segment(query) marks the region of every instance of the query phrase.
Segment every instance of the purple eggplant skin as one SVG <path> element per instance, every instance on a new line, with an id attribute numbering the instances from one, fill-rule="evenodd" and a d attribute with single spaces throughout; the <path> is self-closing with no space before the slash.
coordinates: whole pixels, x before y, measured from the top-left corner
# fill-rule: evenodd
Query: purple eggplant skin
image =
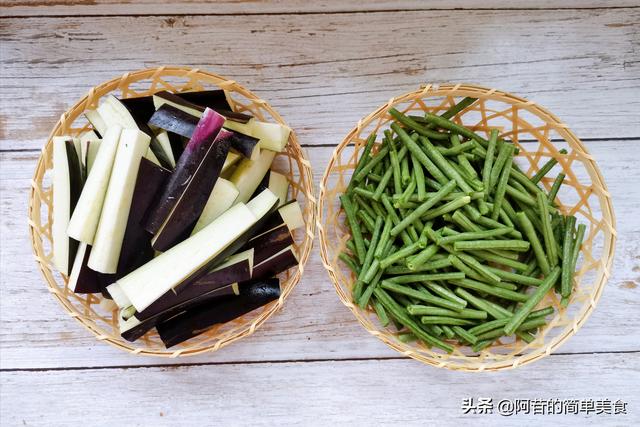
<path id="1" fill-rule="evenodd" d="M 193 272 L 178 285 L 173 289 L 177 292 L 182 292 L 183 289 L 203 276 L 209 271 L 213 269 L 218 265 L 222 264 L 226 258 L 236 253 L 261 229 L 263 224 L 267 219 L 278 207 L 279 201 L 276 200 L 267 213 L 242 234 L 233 242 L 212 259 L 205 265 Z"/>
<path id="2" fill-rule="evenodd" d="M 191 137 L 198 123 L 199 118 L 168 104 L 163 104 L 151 117 L 148 123 L 153 126 L 189 138 Z"/>
<path id="3" fill-rule="evenodd" d="M 262 228 L 259 233 L 256 233 L 256 236 L 264 233 L 282 225 L 286 223 L 277 209 L 276 211 L 270 214 L 270 215 L 264 223 Z M 292 200 L 288 202 L 279 207 L 279 209 L 291 203 L 295 203 L 297 200 Z"/>
<path id="4" fill-rule="evenodd" d="M 254 249 L 254 263 L 258 264 L 274 255 L 294 243 L 293 239 L 287 225 L 282 225 L 276 228 L 250 240 L 239 250 L 244 250 L 253 247 Z"/>
<path id="5" fill-rule="evenodd" d="M 172 210 L 181 195 L 189 183 L 191 178 L 199 166 L 211 147 L 224 122 L 224 117 L 214 111 L 207 109 L 200 120 L 192 137 L 179 158 L 175 168 L 156 201 L 149 207 L 144 225 L 146 230 L 153 234 L 157 233 L 164 221 Z"/>
<path id="6" fill-rule="evenodd" d="M 192 309 L 205 304 L 209 304 L 213 301 L 235 297 L 232 284 L 219 288 L 191 299 L 186 300 L 144 320 L 139 324 L 129 330 L 122 333 L 121 336 L 129 341 L 133 342 L 142 336 L 147 332 L 158 324 L 184 312 L 188 309 Z M 133 314 L 137 315 L 138 313 Z"/>
<path id="7" fill-rule="evenodd" d="M 147 123 L 155 111 L 155 108 L 152 96 L 143 96 L 141 97 L 123 98 L 119 100 L 127 109 L 137 123 Z"/>
<path id="8" fill-rule="evenodd" d="M 90 255 L 91 247 L 87 246 L 82 262 L 82 265 L 78 276 L 74 293 L 80 294 L 95 293 L 101 292 L 102 288 L 101 287 L 99 275 L 102 274 L 93 270 L 88 267 L 88 260 Z"/>
<path id="9" fill-rule="evenodd" d="M 79 198 L 84 184 L 82 174 L 82 167 L 74 144 L 72 140 L 66 140 L 65 145 L 69 173 L 70 197 L 70 213 L 72 214 Z M 67 276 L 69 275 L 78 249 L 79 242 L 69 237 L 69 252 L 68 267 L 69 271 L 63 272 Z"/>
<path id="10" fill-rule="evenodd" d="M 299 262 L 292 250 L 288 250 L 270 259 L 264 261 L 258 265 L 254 266 L 252 279 L 255 280 L 263 279 L 269 277 L 274 276 L 299 264 Z"/>
<path id="11" fill-rule="evenodd" d="M 232 138 L 231 146 L 246 158 L 250 158 L 254 149 L 256 145 L 259 141 L 259 139 L 234 130 Z"/>
<path id="12" fill-rule="evenodd" d="M 267 304 L 279 298 L 280 294 L 280 284 L 277 278 L 268 279 L 240 284 L 240 295 L 223 299 L 212 304 L 207 304 L 191 309 L 157 325 L 157 329 L 161 339 L 167 348 L 172 347 L 202 333 L 216 324 L 228 322 Z"/>
<path id="13" fill-rule="evenodd" d="M 134 314 L 137 319 L 142 321 L 166 311 L 178 305 L 218 290 L 220 296 L 233 294 L 231 284 L 243 281 L 247 281 L 251 279 L 251 271 L 248 259 L 232 265 L 218 271 L 214 271 L 207 274 L 188 286 L 181 293 L 176 293 L 172 290 L 168 291 L 155 301 L 149 306 L 143 310 Z"/>
<path id="14" fill-rule="evenodd" d="M 175 159 L 179 159 L 184 151 L 185 146 L 188 142 L 188 139 L 181 136 L 172 132 L 167 132 L 172 151 Z"/>
<path id="15" fill-rule="evenodd" d="M 202 160 L 201 164 L 190 178 L 188 184 L 181 195 L 167 221 L 156 235 L 153 244 L 154 250 L 165 251 L 180 242 L 189 237 L 195 225 L 203 210 L 222 169 L 230 147 L 230 133 L 222 129 L 208 152 Z"/>
<path id="16" fill-rule="evenodd" d="M 153 258 L 154 253 L 151 243 L 151 234 L 146 231 L 142 225 L 142 221 L 147 210 L 163 185 L 171 174 L 169 170 L 157 165 L 146 158 L 142 158 L 140 164 L 133 193 L 130 211 L 124 236 L 115 279 L 123 277 Z"/>
<path id="17" fill-rule="evenodd" d="M 188 92 L 180 92 L 175 95 L 189 103 L 197 105 L 203 108 L 207 107 L 216 111 L 220 112 L 219 110 L 225 111 L 230 111 L 231 107 L 227 100 L 224 90 L 217 89 L 219 90 L 212 90 Z"/>

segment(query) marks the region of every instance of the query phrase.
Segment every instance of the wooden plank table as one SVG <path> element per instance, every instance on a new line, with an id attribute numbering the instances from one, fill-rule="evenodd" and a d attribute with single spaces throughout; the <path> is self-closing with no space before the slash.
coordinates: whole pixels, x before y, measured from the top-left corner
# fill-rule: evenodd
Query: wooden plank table
<path id="1" fill-rule="evenodd" d="M 442 424 L 509 424 L 529 421 L 582 426 L 588 421 L 612 425 L 637 425 L 640 420 L 640 308 L 640 185 L 640 4 L 636 1 L 447 1 L 382 1 L 351 3 L 334 0 L 309 3 L 299 0 L 275 2 L 127 1 L 115 0 L 32 2 L 5 0 L 0 17 L 0 316 L 0 423 L 8 425 L 112 425 L 118 423 L 133 425 L 287 425 Z M 364 331 L 338 299 L 314 249 L 304 277 L 285 306 L 254 335 L 216 353 L 184 359 L 161 359 L 132 356 L 99 342 L 65 313 L 48 293 L 30 252 L 26 221 L 28 190 L 39 151 L 58 116 L 91 86 L 127 71 L 165 64 L 184 64 L 210 70 L 237 80 L 271 102 L 297 132 L 313 166 L 316 185 L 334 147 L 360 118 L 391 97 L 428 82 L 473 82 L 529 97 L 557 114 L 580 136 L 599 164 L 612 195 L 617 216 L 618 242 L 613 272 L 597 310 L 582 329 L 555 354 L 539 362 L 513 371 L 475 375 L 435 369 L 401 357 Z M 460 407 L 463 397 L 520 398 L 586 398 L 628 401 L 627 415 L 534 416 L 464 415 Z"/>

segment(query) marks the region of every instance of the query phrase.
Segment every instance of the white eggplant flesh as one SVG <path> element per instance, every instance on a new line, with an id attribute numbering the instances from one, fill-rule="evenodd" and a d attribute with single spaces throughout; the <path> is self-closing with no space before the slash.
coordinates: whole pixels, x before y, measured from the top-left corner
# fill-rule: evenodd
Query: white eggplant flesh
<path id="1" fill-rule="evenodd" d="M 276 153 L 270 150 L 261 150 L 258 160 L 243 159 L 239 164 L 229 180 L 237 187 L 239 194 L 236 202 L 246 203 L 258 187 L 260 183 L 270 168 Z"/>
<path id="2" fill-rule="evenodd" d="M 102 136 L 104 136 L 107 129 L 107 125 L 104 120 L 100 114 L 97 110 L 86 110 L 84 114 L 87 119 L 95 130 Z"/>
<path id="3" fill-rule="evenodd" d="M 229 151 L 226 158 L 221 170 L 221 174 L 222 174 L 230 170 L 242 157 L 241 155 L 232 151 Z"/>
<path id="4" fill-rule="evenodd" d="M 88 130 L 80 135 L 80 141 L 83 142 L 91 141 L 101 139 L 95 132 L 94 130 Z"/>
<path id="5" fill-rule="evenodd" d="M 91 253 L 88 264 L 91 269 L 103 273 L 116 273 L 124 235 L 141 158 L 149 147 L 150 137 L 137 129 L 124 129 L 121 134 L 100 218 L 94 239 Z"/>
<path id="6" fill-rule="evenodd" d="M 108 126 L 120 125 L 124 129 L 138 129 L 138 125 L 124 105 L 113 95 L 108 95 L 103 103 L 97 109 L 107 125 Z"/>
<path id="7" fill-rule="evenodd" d="M 261 148 L 279 152 L 283 151 L 288 141 L 290 135 L 291 129 L 287 126 L 275 123 L 269 123 L 257 121 L 254 121 L 252 125 L 252 136 L 260 140 L 258 144 Z"/>
<path id="8" fill-rule="evenodd" d="M 102 141 L 100 138 L 95 140 L 87 141 L 86 164 L 86 170 L 88 175 L 92 169 L 98 154 L 99 150 Z"/>
<path id="9" fill-rule="evenodd" d="M 114 283 L 106 287 L 109 294 L 117 306 L 122 309 L 126 308 L 132 305 L 131 302 L 123 291 L 118 283 Z"/>
<path id="10" fill-rule="evenodd" d="M 292 231 L 298 228 L 302 228 L 305 225 L 303 213 L 301 207 L 297 201 L 293 201 L 277 209 L 284 222 L 288 227 L 290 231 Z"/>
<path id="11" fill-rule="evenodd" d="M 269 176 L 269 180 L 268 187 L 275 195 L 279 197 L 280 201 L 279 205 L 282 206 L 286 202 L 289 188 L 289 182 L 286 176 L 275 171 L 271 171 Z"/>
<path id="12" fill-rule="evenodd" d="M 178 109 L 194 116 L 198 118 L 201 118 L 203 114 L 203 111 L 192 108 L 186 105 L 179 104 L 167 99 L 157 95 L 153 95 L 153 102 L 156 110 L 158 110 L 161 106 L 165 104 L 170 105 Z"/>
<path id="13" fill-rule="evenodd" d="M 54 264 L 59 271 L 68 276 L 75 257 L 75 252 L 77 248 L 77 242 L 69 237 L 66 231 L 82 186 L 80 164 L 73 142 L 73 138 L 67 137 L 53 137 L 53 201 L 52 226 L 53 256 Z"/>
<path id="14" fill-rule="evenodd" d="M 91 245 L 94 239 L 101 213 L 117 151 L 122 130 L 121 126 L 113 126 L 107 130 L 96 157 L 91 166 L 91 172 L 88 176 L 76 207 L 69 223 L 67 233 L 72 238 Z"/>
<path id="15" fill-rule="evenodd" d="M 175 168 L 176 164 L 176 161 L 172 150 L 170 141 L 167 132 L 162 130 L 155 135 L 156 140 L 159 144 L 163 151 L 172 168 Z"/>
<path id="16" fill-rule="evenodd" d="M 256 120 L 252 118 L 247 123 L 242 123 L 230 120 L 226 120 L 223 126 L 225 128 L 239 132 L 249 136 L 253 136 L 252 133 L 253 122 Z"/>
<path id="17" fill-rule="evenodd" d="M 217 218 L 234 204 L 238 196 L 239 192 L 233 183 L 223 178 L 218 178 L 202 212 L 192 232 L 194 234 L 201 230 Z"/>
<path id="18" fill-rule="evenodd" d="M 247 205 L 241 203 L 235 205 L 199 232 L 188 238 L 117 281 L 121 288 L 137 311 L 142 311 L 166 292 L 180 283 L 194 272 L 206 266 L 215 256 L 221 252 L 244 232 L 255 223 L 258 219 Z"/>

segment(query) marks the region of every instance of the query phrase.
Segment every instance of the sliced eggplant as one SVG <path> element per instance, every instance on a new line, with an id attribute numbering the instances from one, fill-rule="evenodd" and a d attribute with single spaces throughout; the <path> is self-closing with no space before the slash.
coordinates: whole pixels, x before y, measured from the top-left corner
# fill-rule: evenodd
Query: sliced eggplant
<path id="1" fill-rule="evenodd" d="M 179 293 L 176 293 L 173 289 L 168 291 L 145 309 L 133 315 L 139 320 L 144 320 L 162 313 L 178 305 L 211 292 L 217 290 L 219 296 L 226 295 L 235 293 L 231 285 L 241 281 L 247 281 L 251 279 L 251 274 L 253 250 L 250 250 L 231 258 L 222 265 L 206 274 L 196 281 L 192 283 Z"/>
<path id="2" fill-rule="evenodd" d="M 199 121 L 199 117 L 186 112 L 169 104 L 162 104 L 149 120 L 149 125 L 180 135 L 190 139 Z"/>
<path id="3" fill-rule="evenodd" d="M 220 300 L 215 303 L 203 305 L 189 310 L 157 325 L 159 335 L 167 348 L 174 346 L 191 338 L 203 332 L 216 324 L 227 322 L 241 316 L 267 304 L 279 298 L 280 294 L 280 285 L 277 277 L 238 285 L 240 289 L 240 295 Z"/>
<path id="4" fill-rule="evenodd" d="M 231 133 L 221 128 L 210 150 L 206 154 L 190 178 L 172 209 L 155 235 L 152 241 L 153 248 L 159 251 L 165 251 L 189 236 L 202 212 L 218 178 L 229 149 Z"/>
<path id="5" fill-rule="evenodd" d="M 167 131 L 172 132 L 190 139 L 200 118 L 175 107 L 169 104 L 162 104 L 150 119 L 149 124 L 153 126 Z M 251 136 L 232 129 L 227 129 L 234 132 L 231 139 L 231 146 L 245 157 L 249 158 L 259 140 Z M 225 120 L 225 129 L 228 122 Z"/>
<path id="6" fill-rule="evenodd" d="M 295 243 L 287 226 L 284 224 L 259 236 L 249 240 L 242 249 L 254 248 L 254 263 L 258 264 L 285 248 Z"/>
<path id="7" fill-rule="evenodd" d="M 153 94 L 153 102 L 157 111 L 162 106 L 166 104 L 183 111 L 189 114 L 200 118 L 203 114 L 205 110 L 205 107 L 192 103 L 177 95 L 167 91 L 163 91 Z"/>
<path id="8" fill-rule="evenodd" d="M 219 177 L 204 207 L 201 214 L 192 231 L 192 234 L 199 231 L 218 217 L 233 205 L 238 195 L 238 189 L 229 181 Z"/>
<path id="9" fill-rule="evenodd" d="M 286 270 L 299 264 L 294 245 L 291 245 L 274 254 L 260 263 L 253 267 L 252 278 L 255 280 L 261 279 L 277 275 Z"/>
<path id="10" fill-rule="evenodd" d="M 152 96 L 143 96 L 141 97 L 123 98 L 119 100 L 129 111 L 136 121 L 140 123 L 148 123 L 148 122 L 155 111 L 155 107 L 153 103 L 153 99 Z"/>
<path id="11" fill-rule="evenodd" d="M 204 272 L 217 266 L 230 256 L 236 253 L 255 235 L 257 231 L 261 230 L 263 222 L 277 209 L 278 199 L 268 188 L 259 195 L 246 204 L 247 206 L 257 218 L 256 222 L 225 249 L 221 252 L 206 266 L 201 269 L 194 272 L 177 287 L 175 288 L 178 292 L 182 288 L 201 276 Z"/>
<path id="12" fill-rule="evenodd" d="M 221 129 L 224 118 L 212 110 L 206 110 L 185 150 L 178 160 L 176 167 L 170 178 L 167 182 L 161 195 L 150 209 L 144 227 L 152 234 L 156 234 L 159 230 L 175 206 L 191 179 L 214 144 L 215 139 Z"/>
<path id="13" fill-rule="evenodd" d="M 162 150 L 172 170 L 175 168 L 176 164 L 171 141 L 167 132 L 163 130 L 158 131 L 160 132 L 155 133 L 155 140 L 157 141 L 158 145 Z"/>
<path id="14" fill-rule="evenodd" d="M 107 129 L 107 125 L 104 120 L 100 114 L 97 110 L 86 110 L 84 114 L 87 119 L 92 126 L 94 131 L 98 133 L 100 137 L 105 135 Z"/>
<path id="15" fill-rule="evenodd" d="M 291 129 L 287 126 L 275 123 L 268 123 L 253 120 L 251 135 L 260 140 L 259 144 L 261 148 L 277 152 L 283 151 L 288 141 L 290 135 Z"/>
<path id="16" fill-rule="evenodd" d="M 151 234 L 144 229 L 141 223 L 146 211 L 154 199 L 157 193 L 170 175 L 169 171 L 144 158 L 140 162 L 128 216 L 127 223 L 117 267 L 116 279 L 124 276 L 153 258 L 154 251 L 151 245 Z"/>
<path id="17" fill-rule="evenodd" d="M 257 160 L 243 159 L 239 164 L 229 180 L 237 187 L 239 193 L 237 202 L 246 203 L 258 187 L 260 183 L 268 171 L 272 163 L 276 153 L 269 150 L 261 150 L 260 154 Z"/>
<path id="18" fill-rule="evenodd" d="M 88 260 L 90 255 L 91 247 L 85 243 L 80 243 L 76 255 L 70 275 L 68 285 L 70 290 L 76 293 L 97 293 L 101 291 L 100 281 L 98 275 L 101 273 L 98 273 L 88 267 Z"/>
<path id="19" fill-rule="evenodd" d="M 109 128 L 106 132 L 104 138 L 100 144 L 100 148 L 91 166 L 91 173 L 89 174 L 67 229 L 68 235 L 77 240 L 92 245 L 101 213 L 117 151 L 122 130 L 120 126 L 116 125 Z"/>
<path id="20" fill-rule="evenodd" d="M 123 309 L 119 316 L 119 324 L 121 336 L 129 341 L 135 341 L 161 322 L 169 319 L 189 309 L 198 307 L 212 302 L 218 300 L 235 297 L 235 295 L 239 295 L 239 288 L 237 282 L 223 287 L 215 289 L 209 292 L 181 303 L 145 320 L 139 320 L 136 316 L 131 315 L 132 307 L 130 306 Z M 126 320 L 123 316 L 127 316 Z"/>
<path id="21" fill-rule="evenodd" d="M 109 274 L 116 273 L 124 236 L 131 206 L 132 198 L 139 167 L 142 157 L 149 147 L 150 137 L 141 131 L 134 129 L 124 129 L 121 134 L 113 165 L 113 167 L 94 239 L 89 260 L 89 267 L 96 271 Z"/>
<path id="22" fill-rule="evenodd" d="M 289 183 L 288 178 L 284 175 L 274 171 L 270 171 L 269 175 L 269 179 L 268 188 L 275 194 L 279 197 L 280 201 L 280 207 L 286 203 L 289 187 Z"/>
<path id="23" fill-rule="evenodd" d="M 53 222 L 52 226 L 53 256 L 55 267 L 63 274 L 68 276 L 75 259 L 78 243 L 75 239 L 69 237 L 66 231 L 71 217 L 81 193 L 83 185 L 81 167 L 73 139 L 69 137 L 53 137 L 53 212 L 52 216 Z"/>
<path id="24" fill-rule="evenodd" d="M 254 236 L 254 238 L 259 236 L 280 226 L 286 224 L 291 232 L 296 229 L 304 226 L 304 220 L 301 208 L 298 202 L 293 200 L 278 208 L 276 212 L 274 212 L 263 222 L 262 227 Z"/>
<path id="25" fill-rule="evenodd" d="M 232 207 L 202 230 L 165 252 L 161 254 L 117 281 L 121 288 L 137 311 L 142 311 L 166 292 L 191 277 L 194 281 L 205 273 L 211 266 L 209 264 L 259 219 L 247 205 L 241 203 Z"/>

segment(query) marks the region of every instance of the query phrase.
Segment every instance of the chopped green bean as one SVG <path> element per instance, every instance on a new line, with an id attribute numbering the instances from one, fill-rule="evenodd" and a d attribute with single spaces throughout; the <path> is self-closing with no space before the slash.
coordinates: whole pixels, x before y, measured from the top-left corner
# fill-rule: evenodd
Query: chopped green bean
<path id="1" fill-rule="evenodd" d="M 431 143 L 427 138 L 421 136 L 420 140 L 426 149 L 426 154 L 449 179 L 455 180 L 459 188 L 464 192 L 471 193 L 473 190 L 456 169 L 451 164 L 448 159 L 441 154 Z"/>
<path id="2" fill-rule="evenodd" d="M 414 256 L 407 258 L 406 263 L 407 266 L 410 271 L 414 271 L 419 269 L 423 265 L 434 255 L 438 252 L 438 246 L 432 245 L 427 247 Z"/>
<path id="3" fill-rule="evenodd" d="M 412 223 L 414 220 L 418 219 L 427 212 L 445 196 L 451 192 L 455 187 L 455 181 L 449 181 L 434 196 L 428 199 L 422 204 L 408 215 L 393 228 L 391 232 L 391 236 L 396 236 Z"/>
<path id="4" fill-rule="evenodd" d="M 392 254 L 386 257 L 380 261 L 380 268 L 384 269 L 400 260 L 405 258 L 417 252 L 420 248 L 420 242 L 416 242 L 406 246 Z"/>
<path id="5" fill-rule="evenodd" d="M 351 229 L 356 251 L 355 251 L 360 263 L 364 263 L 366 253 L 364 245 L 364 242 L 359 224 L 356 217 L 355 209 L 347 193 L 340 196 L 341 203 L 344 209 Z"/>
<path id="6" fill-rule="evenodd" d="M 412 274 L 420 272 L 429 271 L 444 268 L 451 266 L 451 263 L 448 258 L 441 258 L 436 260 L 430 261 L 423 264 L 419 265 L 413 270 L 407 267 L 399 266 L 391 266 L 386 269 L 385 272 L 390 275 Z"/>
<path id="7" fill-rule="evenodd" d="M 464 279 L 460 280 L 451 281 L 458 286 L 492 295 L 507 300 L 521 302 L 525 302 L 529 299 L 528 295 L 513 291 L 488 285 L 471 279 Z"/>
<path id="8" fill-rule="evenodd" d="M 535 307 L 543 298 L 550 289 L 554 286 L 560 275 L 560 267 L 555 267 L 545 278 L 543 283 L 536 289 L 534 293 L 530 295 L 528 299 L 514 314 L 507 325 L 504 328 L 504 332 L 509 335 L 513 334 L 524 321 L 527 316 L 532 312 Z"/>
<path id="9" fill-rule="evenodd" d="M 579 224 L 576 232 L 576 236 L 571 245 L 571 277 L 575 272 L 582 243 L 586 230 L 586 226 L 583 224 Z M 572 277 L 569 282 L 570 285 L 567 293 L 561 295 L 565 298 L 568 298 L 571 293 L 571 285 Z M 565 293 L 568 289 L 564 289 Z"/>
<path id="10" fill-rule="evenodd" d="M 405 326 L 420 339 L 424 341 L 427 344 L 435 346 L 442 349 L 447 352 L 451 353 L 454 350 L 452 346 L 425 332 L 416 322 L 412 320 L 410 316 L 404 312 L 404 309 L 400 306 L 381 288 L 375 288 L 374 294 L 378 300 L 392 316 Z"/>
<path id="11" fill-rule="evenodd" d="M 552 203 L 554 203 L 560 188 L 566 176 L 564 173 L 559 173 L 554 182 L 549 192 L 548 196 L 548 200 Z"/>
<path id="12" fill-rule="evenodd" d="M 474 132 L 470 130 L 463 126 L 457 124 L 441 116 L 437 116 L 433 114 L 426 112 L 425 115 L 425 119 L 436 126 L 450 131 L 461 135 L 474 140 L 480 143 L 484 147 L 488 146 L 488 141 L 478 135 Z"/>
<path id="13" fill-rule="evenodd" d="M 477 337 L 472 334 L 471 334 L 466 330 L 459 326 L 453 326 L 452 328 L 453 332 L 465 341 L 473 345 L 477 343 L 478 339 Z"/>
<path id="14" fill-rule="evenodd" d="M 496 249 L 501 249 L 519 252 L 523 252 L 528 250 L 530 246 L 529 242 L 521 240 L 470 240 L 466 241 L 454 242 L 454 250 L 458 251 L 473 250 Z"/>
<path id="15" fill-rule="evenodd" d="M 464 319 L 447 317 L 439 316 L 422 316 L 420 321 L 424 324 L 449 325 L 456 325 L 463 326 L 474 325 L 475 323 L 471 321 Z"/>
<path id="16" fill-rule="evenodd" d="M 547 257 L 543 249 L 533 225 L 527 215 L 523 212 L 518 212 L 516 215 L 517 219 L 522 231 L 530 242 L 538 264 L 545 275 L 549 274 L 551 270 Z"/>
<path id="17" fill-rule="evenodd" d="M 373 299 L 372 302 L 373 307 L 379 319 L 382 326 L 384 327 L 388 326 L 389 322 L 389 318 L 384 307 L 377 299 Z"/>
<path id="18" fill-rule="evenodd" d="M 547 163 L 546 162 L 532 178 L 531 176 L 531 181 L 535 184 L 537 184 L 558 162 L 559 161 L 555 158 L 551 158 Z M 566 154 L 567 152 L 564 148 L 559 151 L 562 154 Z"/>
<path id="19" fill-rule="evenodd" d="M 398 135 L 407 148 L 434 178 L 440 185 L 444 185 L 449 181 L 446 177 L 429 158 L 415 141 L 400 127 L 394 123 L 390 126 Z"/>
<path id="20" fill-rule="evenodd" d="M 556 243 L 551 223 L 551 218 L 549 213 L 547 197 L 541 193 L 537 193 L 537 203 L 543 228 L 543 238 L 550 265 L 554 266 L 558 264 L 558 255 Z"/>
<path id="21" fill-rule="evenodd" d="M 570 295 L 572 286 L 571 281 L 574 273 L 573 269 L 572 254 L 573 250 L 572 246 L 576 220 L 575 216 L 569 216 L 566 223 L 563 244 L 562 272 L 561 275 L 561 295 L 566 296 Z"/>
<path id="22" fill-rule="evenodd" d="M 469 309 L 466 308 L 460 311 L 454 311 L 439 307 L 420 305 L 411 305 L 407 307 L 407 311 L 412 315 L 417 316 L 421 315 L 453 317 L 469 319 L 474 319 L 483 320 L 487 318 L 487 314 L 485 311 Z"/>
<path id="23" fill-rule="evenodd" d="M 404 275 L 393 277 L 392 281 L 399 284 L 406 283 L 412 283 L 429 281 L 446 280 L 455 280 L 464 279 L 465 277 L 464 273 L 458 272 L 447 272 L 445 273 L 419 274 Z"/>

